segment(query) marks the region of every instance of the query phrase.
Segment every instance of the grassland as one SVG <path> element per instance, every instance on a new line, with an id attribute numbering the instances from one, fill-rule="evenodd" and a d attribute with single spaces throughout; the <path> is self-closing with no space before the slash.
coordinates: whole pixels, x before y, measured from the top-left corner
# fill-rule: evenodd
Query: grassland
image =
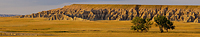
<path id="1" fill-rule="evenodd" d="M 23 33 L 30 33 L 47 34 L 52 34 L 56 36 L 42 36 L 40 37 L 57 37 L 57 36 L 62 37 L 199 37 L 200 35 L 200 23 L 186 23 L 178 22 L 174 22 L 175 27 L 176 26 L 175 30 L 169 30 L 169 32 L 161 33 L 159 32 L 159 28 L 152 25 L 152 28 L 150 28 L 149 32 L 144 33 L 133 31 L 135 30 L 130 30 L 130 26 L 132 25 L 131 21 L 121 21 L 107 20 L 91 21 L 61 21 L 57 20 L 53 21 L 46 20 L 46 18 L 18 18 L 4 17 L 0 17 L 0 31 L 10 32 Z M 19 37 L 28 37 L 26 36 L 16 36 Z M 9 36 L 3 36 L 6 37 L 11 37 Z M 28 36 L 31 37 L 36 37 L 34 36 Z"/>

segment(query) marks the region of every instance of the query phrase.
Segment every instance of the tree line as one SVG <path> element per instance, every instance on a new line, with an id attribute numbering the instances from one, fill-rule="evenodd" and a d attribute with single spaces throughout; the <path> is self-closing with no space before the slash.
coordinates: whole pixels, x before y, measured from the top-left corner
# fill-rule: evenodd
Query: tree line
<path id="1" fill-rule="evenodd" d="M 131 23 L 133 23 L 133 26 L 131 26 L 131 30 L 136 30 L 137 32 L 141 31 L 142 32 L 148 32 L 149 28 L 151 28 L 151 25 L 154 23 L 149 21 L 151 20 L 149 18 L 143 19 L 139 17 L 134 17 L 136 18 L 133 18 Z M 173 22 L 172 22 L 169 20 L 164 16 L 158 16 L 153 18 L 155 19 L 153 21 L 155 22 L 155 26 L 158 27 L 159 27 L 161 33 L 163 33 L 163 29 L 167 31 L 167 33 L 169 29 L 173 29 L 171 30 L 175 29 L 175 26 L 173 26 Z"/>

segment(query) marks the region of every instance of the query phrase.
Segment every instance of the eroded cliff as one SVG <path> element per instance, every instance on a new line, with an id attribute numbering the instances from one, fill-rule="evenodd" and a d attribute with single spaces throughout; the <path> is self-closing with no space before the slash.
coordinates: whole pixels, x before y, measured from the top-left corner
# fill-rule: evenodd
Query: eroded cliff
<path id="1" fill-rule="evenodd" d="M 140 17 L 146 19 L 144 18 L 149 18 L 153 20 L 153 17 L 157 17 L 155 16 L 160 15 L 165 16 L 172 21 L 176 21 L 191 22 L 199 23 L 200 19 L 199 20 L 200 16 L 200 6 L 190 5 L 125 5 L 109 4 L 71 4 L 73 5 L 64 6 L 63 8 L 59 8 L 46 11 L 38 12 L 39 13 L 34 13 L 30 15 L 26 15 L 16 16 L 19 18 L 50 18 L 47 20 L 130 20 L 135 17 Z"/>

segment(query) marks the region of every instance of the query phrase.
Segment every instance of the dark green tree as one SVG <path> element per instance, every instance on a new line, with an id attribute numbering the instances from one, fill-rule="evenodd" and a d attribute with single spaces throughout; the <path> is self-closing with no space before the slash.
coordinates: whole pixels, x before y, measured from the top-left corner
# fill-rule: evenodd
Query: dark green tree
<path id="1" fill-rule="evenodd" d="M 134 17 L 136 18 L 133 18 L 131 23 L 133 23 L 133 26 L 131 26 L 131 30 L 137 30 L 139 32 L 140 29 L 142 33 L 144 30 L 145 30 L 147 33 L 149 29 L 151 24 L 153 23 L 150 23 L 150 19 L 146 19 L 146 20 L 139 17 Z"/>
<path id="2" fill-rule="evenodd" d="M 150 22 L 150 19 L 148 18 L 144 21 L 146 21 L 145 25 L 149 31 L 149 28 L 151 28 L 151 25 L 154 23 Z"/>
<path id="3" fill-rule="evenodd" d="M 156 16 L 158 17 L 154 17 L 154 21 L 156 22 L 156 26 L 159 26 L 159 28 L 162 34 L 163 31 L 163 28 L 168 32 L 169 29 L 173 29 L 171 30 L 175 29 L 175 26 L 173 26 L 173 23 L 164 16 Z"/>

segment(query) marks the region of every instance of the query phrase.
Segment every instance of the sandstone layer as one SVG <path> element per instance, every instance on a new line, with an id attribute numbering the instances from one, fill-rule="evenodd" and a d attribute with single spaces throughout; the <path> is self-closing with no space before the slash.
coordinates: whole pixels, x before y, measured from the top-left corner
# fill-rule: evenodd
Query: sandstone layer
<path id="1" fill-rule="evenodd" d="M 114 4 L 71 4 L 73 5 L 64 6 L 63 8 L 59 8 L 45 11 L 37 12 L 39 13 L 34 13 L 30 15 L 24 15 L 18 16 L 16 17 L 23 18 L 50 18 L 47 20 L 85 20 L 83 19 L 88 20 L 120 20 L 118 21 L 123 20 L 131 20 L 135 17 L 139 17 L 144 18 L 144 19 L 149 18 L 153 20 L 153 18 L 159 15 L 166 16 L 169 20 L 174 21 L 191 22 L 199 23 L 200 19 L 199 20 L 200 16 L 200 6 L 196 5 L 130 5 L 126 4 L 128 5 Z"/>

